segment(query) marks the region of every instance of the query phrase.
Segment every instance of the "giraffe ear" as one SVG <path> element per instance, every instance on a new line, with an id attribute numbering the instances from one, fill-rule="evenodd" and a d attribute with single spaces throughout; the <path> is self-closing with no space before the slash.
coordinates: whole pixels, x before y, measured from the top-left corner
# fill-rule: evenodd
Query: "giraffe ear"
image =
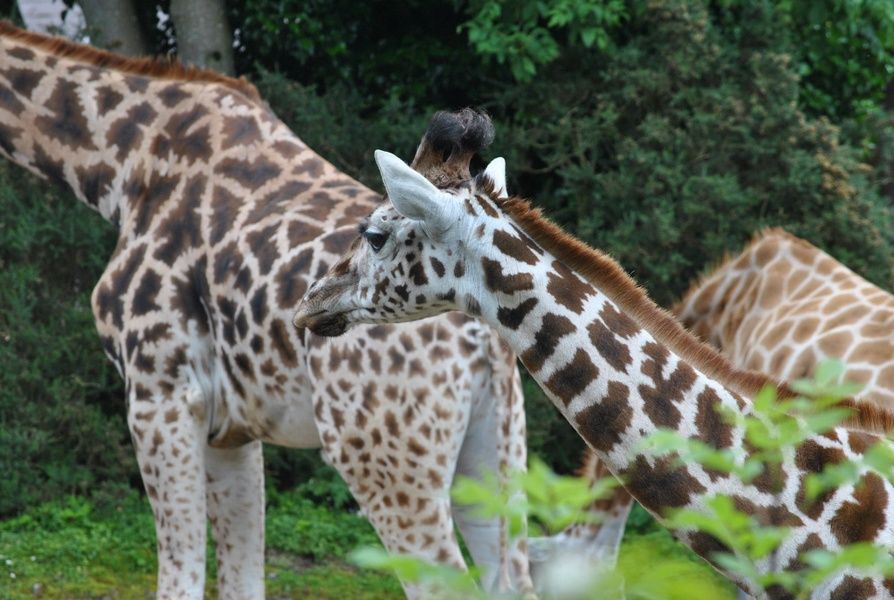
<path id="1" fill-rule="evenodd" d="M 508 190 L 506 182 L 506 166 L 505 159 L 501 157 L 496 157 L 487 166 L 484 171 L 485 175 L 490 178 L 494 185 L 497 197 L 502 198 L 508 197 Z"/>
<path id="2" fill-rule="evenodd" d="M 375 150 L 375 158 L 389 199 L 400 214 L 410 219 L 421 221 L 427 232 L 440 233 L 449 228 L 448 208 L 452 205 L 446 195 L 422 175 L 410 167 L 394 154 L 380 150 Z"/>

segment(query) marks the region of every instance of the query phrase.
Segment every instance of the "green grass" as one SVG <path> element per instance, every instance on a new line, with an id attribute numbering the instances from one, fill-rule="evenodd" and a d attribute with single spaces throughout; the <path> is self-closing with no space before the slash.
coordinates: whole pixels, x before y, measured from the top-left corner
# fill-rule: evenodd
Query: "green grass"
<path id="1" fill-rule="evenodd" d="M 47 503 L 0 523 L 0 597 L 4 600 L 33 600 L 35 585 L 41 589 L 40 598 L 55 599 L 108 598 L 137 599 L 150 597 L 155 587 L 155 539 L 151 512 L 144 498 L 132 494 L 112 508 L 100 509 L 84 498 L 71 497 Z M 343 557 L 358 544 L 377 544 L 377 539 L 371 527 L 363 518 L 345 511 L 332 511 L 314 504 L 297 494 L 272 494 L 269 502 L 267 522 L 267 594 L 269 598 L 372 599 L 403 598 L 400 586 L 394 576 L 360 571 L 346 562 Z M 208 598 L 215 598 L 213 547 L 208 546 Z"/>
<path id="2" fill-rule="evenodd" d="M 49 502 L 0 523 L 0 600 L 117 598 L 126 599 L 150 598 L 155 586 L 156 563 L 154 530 L 151 513 L 146 499 L 133 492 L 117 502 L 101 507 L 81 497 L 70 497 Z M 306 489 L 287 493 L 269 492 L 266 535 L 267 555 L 267 598 L 282 599 L 302 598 L 375 600 L 404 598 L 399 583 L 392 575 L 358 569 L 347 562 L 346 555 L 357 546 L 379 545 L 374 532 L 365 519 L 348 511 L 314 504 Z M 633 514 L 619 560 L 620 569 L 627 581 L 628 598 L 684 598 L 697 587 L 701 597 L 724 599 L 734 597 L 732 586 L 679 544 L 639 508 Z M 208 546 L 208 598 L 216 598 L 213 546 Z M 35 585 L 41 589 L 39 597 L 34 592 Z"/>

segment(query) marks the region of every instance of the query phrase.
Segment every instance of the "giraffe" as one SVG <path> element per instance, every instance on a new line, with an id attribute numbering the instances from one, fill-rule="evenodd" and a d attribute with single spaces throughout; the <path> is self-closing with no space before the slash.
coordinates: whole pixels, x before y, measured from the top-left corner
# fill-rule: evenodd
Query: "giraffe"
<path id="1" fill-rule="evenodd" d="M 645 437 L 658 427 L 666 427 L 719 448 L 729 448 L 742 460 L 752 452 L 740 427 L 719 418 L 718 407 L 747 414 L 753 410 L 751 399 L 770 379 L 756 373 L 736 369 L 715 350 L 697 340 L 668 313 L 657 307 L 615 261 L 566 234 L 522 199 L 497 197 L 486 175 L 443 189 L 437 188 L 394 155 L 378 150 L 375 156 L 391 203 L 378 208 L 360 223 L 361 238 L 330 271 L 308 289 L 293 319 L 294 326 L 337 336 L 353 324 L 407 321 L 454 308 L 479 317 L 499 332 L 568 421 L 614 474 L 623 478 L 631 495 L 660 520 L 672 509 L 706 510 L 705 500 L 714 495 L 732 495 L 738 507 L 763 524 L 787 525 L 790 530 L 777 549 L 754 566 L 760 574 L 779 564 L 790 570 L 800 570 L 799 553 L 809 548 L 833 549 L 859 540 L 893 547 L 894 525 L 887 519 L 894 507 L 894 485 L 870 471 L 861 471 L 859 480 L 811 501 L 803 491 L 804 475 L 842 458 L 860 454 L 894 425 L 894 415 L 871 405 L 846 401 L 853 412 L 848 422 L 824 435 L 813 435 L 784 457 L 779 480 L 771 485 L 765 476 L 747 484 L 733 475 L 706 472 L 700 464 L 678 464 L 670 456 L 655 458 L 640 447 Z M 814 590 L 813 597 L 894 597 L 894 582 L 844 569 Z M 763 599 L 792 597 L 780 586 L 763 590 L 757 582 L 724 569 L 712 556 L 725 545 L 707 533 L 678 529 L 673 533 L 746 592 Z M 782 396 L 792 395 L 786 387 L 775 383 Z M 394 290 L 408 287 L 408 298 Z"/>
<path id="2" fill-rule="evenodd" d="M 691 332 L 726 355 L 738 367 L 760 372 L 785 382 L 809 376 L 819 361 L 828 358 L 841 359 L 845 365 L 844 379 L 863 385 L 855 399 L 890 408 L 894 403 L 894 296 L 864 279 L 821 250 L 779 228 L 771 228 L 757 234 L 738 255 L 725 259 L 720 265 L 695 282 L 671 310 Z M 576 524 L 552 538 L 531 539 L 531 561 L 544 562 L 557 552 L 584 552 L 611 560 L 615 559 L 633 499 L 622 487 L 617 487 L 609 498 L 596 502 L 591 510 L 603 518 L 600 524 Z M 587 449 L 578 474 L 592 482 L 609 474 L 591 449 Z"/>
<path id="3" fill-rule="evenodd" d="M 156 524 L 159 598 L 203 598 L 205 582 L 206 521 L 213 527 L 221 598 L 264 597 L 264 492 L 261 442 L 316 449 L 339 471 L 387 548 L 465 569 L 453 526 L 457 524 L 481 572 L 484 588 L 531 590 L 524 540 L 508 545 L 505 524 L 451 506 L 448 492 L 455 474 L 521 468 L 525 463 L 523 404 L 514 356 L 490 328 L 457 312 L 407 326 L 374 325 L 339 341 L 297 332 L 287 325 L 313 274 L 322 275 L 355 236 L 354 221 L 377 205 L 381 198 L 319 157 L 275 117 L 249 82 L 164 61 L 127 58 L 0 23 L 0 154 L 43 178 L 66 187 L 119 230 L 116 248 L 90 299 L 103 349 L 124 379 L 128 426 Z M 416 160 L 433 179 L 466 174 L 471 150 L 448 154 L 423 142 Z M 466 122 L 481 117 L 472 111 L 440 118 L 461 142 Z M 405 584 L 406 595 L 416 598 L 425 591 Z"/>

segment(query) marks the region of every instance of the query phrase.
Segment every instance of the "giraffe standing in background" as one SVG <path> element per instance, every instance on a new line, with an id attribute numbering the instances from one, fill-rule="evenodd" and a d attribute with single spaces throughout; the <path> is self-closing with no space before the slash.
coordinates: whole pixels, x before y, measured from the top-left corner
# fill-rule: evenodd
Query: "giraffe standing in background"
<path id="1" fill-rule="evenodd" d="M 166 62 L 135 60 L 0 24 L 0 153 L 42 177 L 67 187 L 120 230 L 116 249 L 91 298 L 102 346 L 125 380 L 128 425 L 157 528 L 159 598 L 203 598 L 205 585 L 206 515 L 215 537 L 221 598 L 258 598 L 264 595 L 264 492 L 261 441 L 305 448 L 318 447 L 341 474 L 388 549 L 462 568 L 466 567 L 452 529 L 456 520 L 490 590 L 531 589 L 523 540 L 508 546 L 505 524 L 453 509 L 448 496 L 454 474 L 525 467 L 523 403 L 514 357 L 487 326 L 456 313 L 413 325 L 369 327 L 336 341 L 297 332 L 287 324 L 311 277 L 324 274 L 355 236 L 355 221 L 378 205 L 379 197 L 320 158 L 278 120 L 247 82 Z M 417 161 L 431 177 L 466 175 L 471 154 L 491 140 L 486 136 L 451 153 L 422 144 Z M 467 123 L 483 117 L 471 112 L 440 117 L 461 143 Z M 422 593 L 407 586 L 410 597 Z"/>
<path id="2" fill-rule="evenodd" d="M 821 250 L 781 229 L 770 229 L 758 234 L 740 254 L 730 258 L 692 285 L 671 310 L 690 331 L 722 352 L 735 366 L 756 371 L 786 382 L 810 376 L 818 362 L 828 358 L 842 359 L 846 367 L 842 379 L 863 385 L 854 398 L 888 408 L 894 407 L 894 296 L 870 283 Z M 552 537 L 531 539 L 532 561 L 539 563 L 560 552 L 583 552 L 612 560 L 617 556 L 626 520 L 634 501 L 623 487 L 617 487 L 610 497 L 595 503 L 591 510 L 602 519 L 600 524 L 577 524 Z M 592 450 L 587 448 L 579 474 L 591 481 L 611 475 Z"/>
<path id="3" fill-rule="evenodd" d="M 763 525 L 787 525 L 789 531 L 778 548 L 754 564 L 757 573 L 804 568 L 799 555 L 807 549 L 822 548 L 832 551 L 858 541 L 894 547 L 894 524 L 886 517 L 894 512 L 894 485 L 864 467 L 858 480 L 811 501 L 804 490 L 805 475 L 849 456 L 857 456 L 894 427 L 894 415 L 869 404 L 844 402 L 854 411 L 846 425 L 809 437 L 784 458 L 778 477 L 759 477 L 747 483 L 732 474 L 712 472 L 699 464 L 678 464 L 673 456 L 653 457 L 641 448 L 644 439 L 661 426 L 746 459 L 755 451 L 745 441 L 742 427 L 725 422 L 719 408 L 746 414 L 752 412 L 751 398 L 771 380 L 752 372 L 736 369 L 715 350 L 697 340 L 668 313 L 657 307 L 615 261 L 566 234 L 523 200 L 499 198 L 486 175 L 440 190 L 392 154 L 375 152 L 391 205 L 380 206 L 361 225 L 363 240 L 355 244 L 338 264 L 309 288 L 293 321 L 296 326 L 337 336 L 353 324 L 407 321 L 454 307 L 481 318 L 501 334 L 562 413 L 615 476 L 621 476 L 633 497 L 659 519 L 673 509 L 708 510 L 704 502 L 714 495 L 732 496 L 736 506 Z M 814 598 L 892 598 L 894 582 L 844 568 L 814 590 Z M 792 596 L 777 585 L 765 591 L 758 582 L 727 570 L 713 558 L 718 551 L 729 551 L 721 541 L 704 532 L 677 530 L 674 534 L 748 593 L 761 597 L 787 598 Z M 782 397 L 792 396 L 784 386 L 776 386 Z M 414 300 L 405 300 L 401 288 Z"/>

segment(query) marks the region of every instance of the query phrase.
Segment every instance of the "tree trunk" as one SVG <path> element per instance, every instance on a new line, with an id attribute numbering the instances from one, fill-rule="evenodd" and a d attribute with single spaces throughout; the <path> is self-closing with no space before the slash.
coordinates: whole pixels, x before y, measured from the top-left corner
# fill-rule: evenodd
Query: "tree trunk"
<path id="1" fill-rule="evenodd" d="M 143 35 L 131 0 L 78 0 L 85 17 L 91 44 L 114 52 L 131 56 L 141 56 L 148 53 L 146 43 Z"/>
<path id="2" fill-rule="evenodd" d="M 224 0 L 171 0 L 170 12 L 176 33 L 177 40 L 178 56 L 183 62 L 206 68 L 210 68 L 226 74 L 232 75 L 234 71 L 232 44 L 232 32 L 228 22 Z"/>

